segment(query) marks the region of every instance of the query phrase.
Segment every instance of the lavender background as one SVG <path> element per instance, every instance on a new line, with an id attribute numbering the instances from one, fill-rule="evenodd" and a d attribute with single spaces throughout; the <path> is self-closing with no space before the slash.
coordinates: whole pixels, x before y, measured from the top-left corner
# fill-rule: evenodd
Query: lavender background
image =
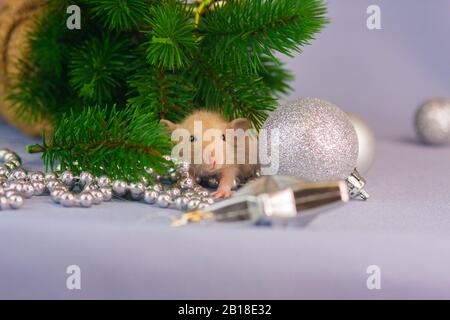
<path id="1" fill-rule="evenodd" d="M 425 147 L 416 143 L 412 125 L 412 118 L 417 105 L 426 98 L 437 95 L 450 97 L 450 41 L 450 2 L 446 0 L 339 0 L 329 1 L 329 12 L 332 22 L 310 47 L 305 48 L 304 54 L 287 62 L 297 77 L 291 99 L 302 96 L 316 96 L 332 101 L 346 110 L 357 113 L 373 127 L 378 139 L 377 161 L 367 176 L 371 199 L 367 202 L 356 201 L 320 214 L 302 217 L 287 224 L 270 227 L 257 227 L 246 224 L 231 224 L 195 225 L 180 229 L 169 228 L 168 224 L 175 211 L 159 209 L 142 204 L 113 202 L 88 210 L 59 208 L 46 198 L 35 198 L 27 202 L 23 210 L 12 212 L 0 212 L 0 298 L 77 298 L 267 299 L 337 298 L 341 299 L 450 298 L 450 171 L 450 148 Z M 12 128 L 0 124 L 0 146 L 20 150 L 29 166 L 40 168 L 39 157 L 23 155 L 23 146 L 31 141 Z M 382 30 L 370 31 L 366 28 L 366 8 L 371 4 L 379 4 L 382 10 Z M 78 264 L 82 270 L 82 291 L 66 290 L 66 266 Z M 367 290 L 366 285 L 366 267 L 377 264 L 381 269 L 381 290 Z"/>

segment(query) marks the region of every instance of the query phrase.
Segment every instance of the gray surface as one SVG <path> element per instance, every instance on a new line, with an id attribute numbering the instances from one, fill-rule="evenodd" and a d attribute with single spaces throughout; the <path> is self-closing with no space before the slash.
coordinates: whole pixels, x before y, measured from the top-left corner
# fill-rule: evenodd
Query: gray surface
<path id="1" fill-rule="evenodd" d="M 366 8 L 373 1 L 351 0 L 345 1 L 330 1 L 330 15 L 333 22 L 313 45 L 307 48 L 303 56 L 289 62 L 289 67 L 298 72 L 294 93 L 289 99 L 299 96 L 318 96 L 329 100 L 365 118 L 375 130 L 379 139 L 377 161 L 367 177 L 372 198 L 367 202 L 356 201 L 315 216 L 297 219 L 285 226 L 257 227 L 246 224 L 189 226 L 182 229 L 169 228 L 168 223 L 176 213 L 169 210 L 160 210 L 143 204 L 113 202 L 89 210 L 60 208 L 45 198 L 35 198 L 27 202 L 22 211 L 0 212 L 0 298 L 309 298 L 450 298 L 450 195 L 449 188 L 450 148 L 434 148 L 417 145 L 411 126 L 414 108 L 426 97 L 436 95 L 450 96 L 450 71 L 448 67 L 450 47 L 448 40 L 450 3 L 444 0 L 424 1 L 375 1 L 382 6 L 383 30 L 370 32 L 365 28 Z M 21 150 L 29 141 L 13 129 L 0 124 L 0 145 Z M 82 291 L 67 291 L 65 268 L 73 263 L 82 268 Z M 382 273 L 381 290 L 366 289 L 366 268 L 370 265 L 379 265 Z M 36 167 L 40 165 L 39 158 L 26 156 L 26 163 Z"/>

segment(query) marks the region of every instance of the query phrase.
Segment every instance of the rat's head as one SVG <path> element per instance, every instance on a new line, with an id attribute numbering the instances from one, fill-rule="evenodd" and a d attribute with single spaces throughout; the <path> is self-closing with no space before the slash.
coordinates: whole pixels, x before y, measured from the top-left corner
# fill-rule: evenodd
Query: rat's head
<path id="1" fill-rule="evenodd" d="M 241 118 L 228 122 L 218 113 L 207 111 L 199 111 L 190 115 L 180 123 L 176 124 L 164 119 L 160 121 L 171 129 L 176 141 L 181 142 L 180 147 L 189 143 L 190 155 L 185 155 L 186 148 L 182 148 L 177 153 L 190 162 L 192 171 L 196 174 L 202 176 L 215 174 L 226 166 L 226 154 L 227 150 L 235 150 L 234 145 L 234 138 L 229 136 L 234 130 L 241 129 L 245 132 L 250 126 L 248 119 Z"/>

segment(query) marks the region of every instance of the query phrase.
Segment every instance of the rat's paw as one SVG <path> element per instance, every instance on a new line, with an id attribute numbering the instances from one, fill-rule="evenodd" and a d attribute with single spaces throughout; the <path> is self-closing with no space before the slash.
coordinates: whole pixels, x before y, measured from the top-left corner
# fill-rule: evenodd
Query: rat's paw
<path id="1" fill-rule="evenodd" d="M 223 198 L 223 199 L 231 197 L 233 193 L 231 190 L 227 189 L 219 189 L 211 194 L 217 199 Z"/>

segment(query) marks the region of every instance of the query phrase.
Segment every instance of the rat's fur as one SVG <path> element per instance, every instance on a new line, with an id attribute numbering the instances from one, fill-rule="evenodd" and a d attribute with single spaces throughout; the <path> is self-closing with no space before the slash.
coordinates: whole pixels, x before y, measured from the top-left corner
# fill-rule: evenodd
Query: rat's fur
<path id="1" fill-rule="evenodd" d="M 235 141 L 228 141 L 228 139 L 224 142 L 220 141 L 223 147 L 223 153 L 226 160 L 226 150 L 225 143 L 232 144 L 231 148 L 234 148 L 235 152 L 234 164 L 227 164 L 223 163 L 214 165 L 204 163 L 200 164 L 193 164 L 194 154 L 193 147 L 191 153 L 191 166 L 190 173 L 196 177 L 205 177 L 215 175 L 220 176 L 220 183 L 216 195 L 220 197 L 226 197 L 231 195 L 231 188 L 235 177 L 248 177 L 254 175 L 258 167 L 258 164 L 250 164 L 250 151 L 249 144 L 250 138 L 245 137 L 245 150 L 239 149 Z M 247 119 L 241 118 L 228 122 L 218 113 L 210 111 L 196 111 L 187 117 L 179 124 L 175 124 L 167 120 L 161 120 L 161 122 L 169 127 L 172 131 L 178 129 L 186 129 L 190 134 L 194 135 L 194 125 L 195 121 L 201 121 L 203 132 L 209 129 L 216 129 L 225 134 L 227 129 L 241 129 L 245 131 L 251 127 Z M 245 162 L 242 164 L 237 164 L 237 156 L 238 152 L 245 152 Z M 200 137 L 196 137 L 202 141 L 202 153 L 212 141 L 205 141 Z"/>

